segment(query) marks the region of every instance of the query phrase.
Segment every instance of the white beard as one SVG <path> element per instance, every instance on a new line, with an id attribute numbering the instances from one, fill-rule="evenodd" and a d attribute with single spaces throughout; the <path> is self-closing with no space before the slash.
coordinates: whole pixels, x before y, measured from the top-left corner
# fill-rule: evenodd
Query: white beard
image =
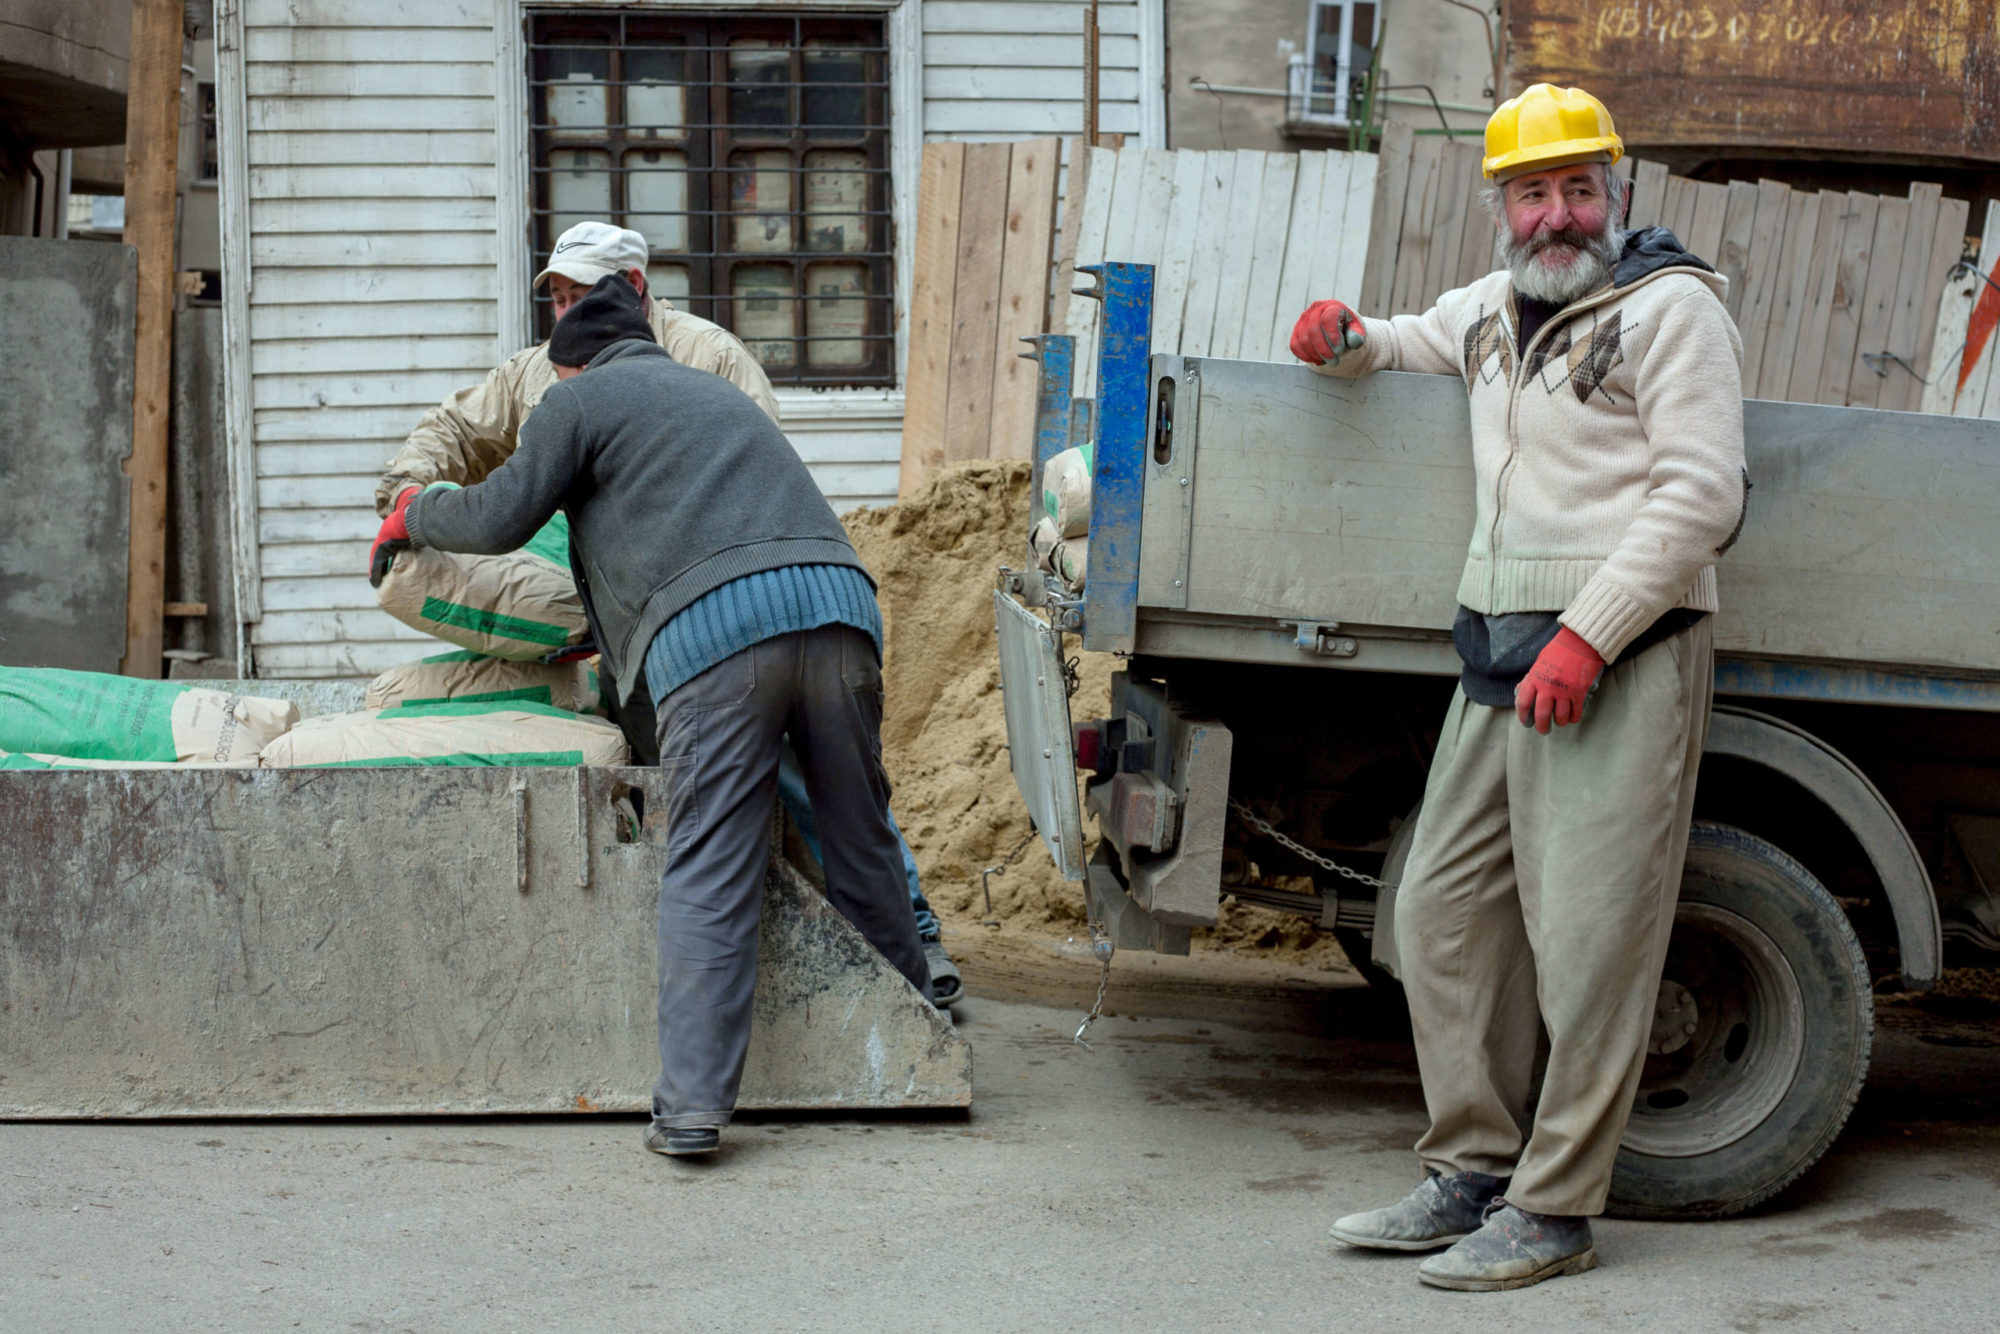
<path id="1" fill-rule="evenodd" d="M 1566 305 L 1605 283 L 1622 252 L 1622 233 L 1615 223 L 1607 219 L 1606 227 L 1578 249 L 1567 265 L 1553 268 L 1544 262 L 1546 236 L 1523 243 L 1514 241 L 1511 234 L 1503 231 L 1501 258 L 1510 271 L 1514 289 L 1524 297 L 1555 306 Z"/>

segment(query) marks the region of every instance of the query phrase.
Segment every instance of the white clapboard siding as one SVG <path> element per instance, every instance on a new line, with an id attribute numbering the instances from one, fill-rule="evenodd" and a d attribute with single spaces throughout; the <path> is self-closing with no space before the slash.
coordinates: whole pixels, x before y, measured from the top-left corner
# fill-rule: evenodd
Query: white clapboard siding
<path id="1" fill-rule="evenodd" d="M 255 667 L 261 676 L 369 674 L 430 651 L 437 643 L 379 613 L 365 578 L 368 545 L 380 521 L 373 511 L 374 480 L 423 410 L 488 372 L 504 353 L 499 334 L 493 0 L 240 0 L 250 271 L 247 340 L 261 619 L 251 628 Z"/>
<path id="2" fill-rule="evenodd" d="M 394 131 L 361 136 L 321 132 L 262 131 L 246 135 L 248 161 L 253 165 L 322 165 L 399 163 L 445 165 L 478 164 L 492 155 L 492 133 L 475 131 L 402 132 Z"/>
<path id="3" fill-rule="evenodd" d="M 496 197 L 514 177 L 497 156 L 520 132 L 496 123 L 520 73 L 494 61 L 519 8 L 487 0 L 237 0 L 218 9 L 231 29 L 217 56 L 232 72 L 234 134 L 222 136 L 241 187 L 236 272 L 248 292 L 232 356 L 253 508 L 240 530 L 255 541 L 259 618 L 250 631 L 258 675 L 370 675 L 436 648 L 436 643 L 377 612 L 363 573 L 374 531 L 373 484 L 424 410 L 479 379 L 509 351 L 500 330 L 511 306 L 502 233 L 523 204 Z M 1081 131 L 1084 0 L 930 0 L 907 9 L 921 29 L 923 66 L 890 70 L 922 103 L 922 137 L 989 140 Z M 891 502 L 897 489 L 902 401 L 900 392 L 780 390 L 786 432 L 836 509 Z M 1100 0 L 1099 128 L 1139 148 L 1164 148 L 1163 0 Z M 1165 211 L 1149 217 L 1145 248 L 1185 248 L 1197 217 Z M 1199 162 L 1182 173 L 1193 210 L 1200 203 Z M 1155 156 L 1151 181 L 1163 189 L 1179 179 Z"/>
<path id="4" fill-rule="evenodd" d="M 1082 95 L 1085 0 L 926 0 L 921 9 L 924 37 L 924 127 L 926 139 L 985 139 L 1079 134 L 1084 126 Z M 1165 148 L 1147 139 L 1141 80 L 1155 75 L 1164 52 L 1147 60 L 1139 39 L 1146 22 L 1141 5 L 1159 0 L 1100 0 L 1099 132 L 1137 137 L 1146 147 Z"/>
<path id="5" fill-rule="evenodd" d="M 861 393 L 839 396 L 792 390 L 778 393 L 785 432 L 836 511 L 844 512 L 857 506 L 890 504 L 895 500 L 900 477 L 902 403 L 900 394 Z"/>

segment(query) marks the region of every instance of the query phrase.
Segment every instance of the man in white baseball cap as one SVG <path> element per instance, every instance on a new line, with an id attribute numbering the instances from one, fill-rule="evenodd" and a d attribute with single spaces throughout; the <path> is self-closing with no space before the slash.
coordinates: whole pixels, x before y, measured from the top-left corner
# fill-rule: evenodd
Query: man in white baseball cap
<path id="1" fill-rule="evenodd" d="M 460 390 L 423 415 L 376 486 L 377 514 L 387 517 L 402 491 L 440 481 L 470 486 L 479 482 L 514 454 L 521 424 L 557 380 L 545 342 L 515 353 L 477 385 Z M 582 221 L 562 232 L 532 287 L 547 286 L 557 320 L 608 274 L 623 274 L 644 301 L 654 338 L 678 363 L 722 376 L 748 395 L 777 424 L 779 407 L 763 369 L 733 333 L 648 293 L 645 271 L 651 251 L 642 233 L 599 221 Z M 910 898 L 932 975 L 938 1005 L 954 1006 L 963 994 L 961 975 L 943 947 L 937 918 L 923 895 L 914 858 L 898 829 Z M 788 746 L 779 776 L 780 791 L 815 853 L 819 851 L 802 773 Z M 651 719 L 619 719 L 642 759 L 653 746 Z"/>
<path id="2" fill-rule="evenodd" d="M 520 424 L 556 380 L 544 343 L 515 353 L 478 384 L 459 391 L 423 415 L 376 487 L 376 510 L 385 517 L 397 496 L 409 486 L 443 481 L 474 485 L 513 454 Z M 646 301 L 649 322 L 660 345 L 680 363 L 723 376 L 744 391 L 776 422 L 780 413 L 767 376 L 742 343 L 726 330 L 648 293 L 645 273 L 650 251 L 642 234 L 604 222 L 588 221 L 574 225 L 559 236 L 547 266 L 533 279 L 537 289 L 547 282 L 556 319 L 603 277 L 622 272 Z"/>

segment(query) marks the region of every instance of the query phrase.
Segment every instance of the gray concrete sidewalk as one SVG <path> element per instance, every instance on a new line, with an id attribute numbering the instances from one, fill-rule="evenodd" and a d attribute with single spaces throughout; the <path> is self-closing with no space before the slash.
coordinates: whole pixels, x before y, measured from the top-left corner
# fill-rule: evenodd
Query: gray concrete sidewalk
<path id="1" fill-rule="evenodd" d="M 1986 1045 L 1943 1047 L 1885 1029 L 1871 1089 L 1844 1140 L 1802 1186 L 1750 1218 L 1699 1225 L 1602 1223 L 1600 1271 L 1515 1294 L 1444 1294 L 1419 1287 L 1411 1259 L 1356 1255 L 1329 1242 L 1324 1227 L 1341 1211 L 1390 1201 L 1414 1184 L 1412 1142 L 1424 1123 L 1411 1053 L 1386 1010 L 1362 988 L 1187 981 L 1121 963 L 1109 1017 L 1093 1030 L 1093 1052 L 1069 1045 L 1077 1012 L 1026 999 L 976 999 L 961 1013 L 976 1059 L 976 1107 L 969 1117 L 768 1121 L 734 1127 L 719 1162 L 691 1167 L 642 1152 L 639 1119 L 0 1125 L 0 1330 L 527 1330 L 631 1324 L 666 1330 L 1009 1330 L 1380 1329 L 1971 1330 L 1993 1323 L 1994 1191 L 2000 1172 L 2000 1054 Z M 1087 1001 L 1094 974 L 1079 962 L 1050 960 L 1034 990 Z M 995 961 L 989 994 L 1018 991 Z"/>

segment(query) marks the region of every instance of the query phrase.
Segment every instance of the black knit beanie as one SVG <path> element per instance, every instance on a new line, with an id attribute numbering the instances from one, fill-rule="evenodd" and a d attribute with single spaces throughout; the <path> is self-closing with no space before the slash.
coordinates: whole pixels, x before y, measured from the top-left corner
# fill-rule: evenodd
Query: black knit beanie
<path id="1" fill-rule="evenodd" d="M 554 327 L 548 346 L 549 359 L 554 365 L 571 368 L 588 366 L 597 355 L 613 344 L 630 338 L 655 342 L 643 300 L 625 276 L 613 273 L 599 280 L 583 298 L 572 305 Z"/>

